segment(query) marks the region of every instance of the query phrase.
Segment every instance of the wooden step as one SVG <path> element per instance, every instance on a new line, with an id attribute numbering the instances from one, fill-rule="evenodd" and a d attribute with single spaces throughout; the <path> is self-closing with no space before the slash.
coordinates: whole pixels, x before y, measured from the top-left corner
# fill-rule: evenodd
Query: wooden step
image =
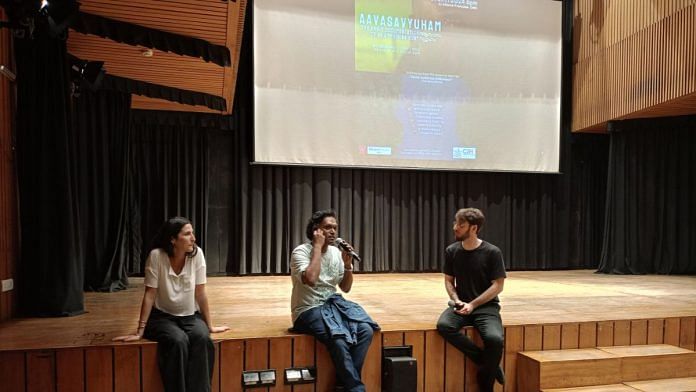
<path id="1" fill-rule="evenodd" d="M 517 360 L 517 374 L 518 390 L 522 392 L 544 390 L 552 388 L 564 388 L 596 385 L 621 384 L 620 372 L 621 360 L 616 355 L 594 348 L 589 349 L 573 349 L 519 352 Z"/>
<path id="2" fill-rule="evenodd" d="M 565 388 L 543 389 L 542 392 L 640 392 L 691 392 L 696 391 L 696 377 L 688 377 L 686 378 L 679 378 L 626 382 L 622 384 L 603 385 L 584 387 Z"/>
<path id="3" fill-rule="evenodd" d="M 603 385 L 583 387 L 563 388 L 543 389 L 542 392 L 637 392 L 636 389 L 631 387 L 624 384 L 614 384 L 610 385 Z"/>
<path id="4" fill-rule="evenodd" d="M 688 377 L 686 378 L 677 378 L 657 380 L 625 382 L 625 384 L 637 390 L 645 392 L 662 392 L 666 391 L 673 392 L 679 392 L 696 391 L 696 377 Z"/>
<path id="5" fill-rule="evenodd" d="M 637 381 L 653 379 L 664 379 L 696 376 L 696 352 L 669 345 L 653 345 L 620 346 L 585 349 L 555 350 L 519 352 L 517 360 L 518 364 L 517 375 L 519 391 L 533 391 L 594 386 L 614 386 L 630 381 Z"/>
<path id="6" fill-rule="evenodd" d="M 598 347 L 603 351 L 621 357 L 621 382 L 647 380 L 666 379 L 696 376 L 696 352 L 686 349 L 669 345 L 662 344 L 658 345 L 642 345 L 628 346 Z"/>

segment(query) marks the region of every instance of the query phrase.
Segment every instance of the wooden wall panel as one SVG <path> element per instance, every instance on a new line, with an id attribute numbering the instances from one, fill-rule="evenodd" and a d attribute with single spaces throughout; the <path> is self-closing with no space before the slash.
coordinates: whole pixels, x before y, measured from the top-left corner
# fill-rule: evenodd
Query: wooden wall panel
<path id="1" fill-rule="evenodd" d="M 440 392 L 444 390 L 444 375 L 445 341 L 437 331 L 425 331 L 425 352 L 424 361 L 425 391 L 430 392 Z"/>
<path id="2" fill-rule="evenodd" d="M 0 214 L 3 218 L 0 228 L 0 280 L 11 279 L 16 279 L 16 270 L 18 242 L 18 229 L 15 172 L 12 139 L 12 120 L 14 116 L 12 105 L 13 85 L 8 78 L 0 75 Z M 14 71 L 11 53 L 11 34 L 9 29 L 0 27 L 0 64 L 4 65 Z M 15 312 L 15 290 L 0 293 L 0 322 L 11 319 Z M 4 8 L 0 8 L 0 20 L 7 20 Z"/>
<path id="3" fill-rule="evenodd" d="M 477 384 L 477 373 L 478 367 L 470 358 L 465 358 L 465 382 L 466 390 L 471 391 L 478 389 Z M 480 336 L 476 330 L 472 328 L 467 328 L 466 331 L 467 335 L 474 343 L 480 347 L 484 347 L 483 346 Z"/>
<path id="4" fill-rule="evenodd" d="M 381 391 L 381 364 L 382 342 L 381 331 L 375 331 L 362 369 L 361 377 L 367 391 Z"/>
<path id="5" fill-rule="evenodd" d="M 85 387 L 84 380 L 85 376 L 84 367 L 84 360 L 85 350 L 81 348 L 75 349 L 64 349 L 56 351 L 56 380 L 57 392 L 81 392 L 85 391 Z"/>
<path id="6" fill-rule="evenodd" d="M 142 368 L 141 370 L 143 391 L 162 392 L 164 389 L 157 362 L 157 344 L 149 344 L 147 345 L 141 346 L 141 354 Z"/>
<path id="7" fill-rule="evenodd" d="M 141 378 L 140 371 L 141 367 L 140 356 L 140 347 L 134 345 L 114 346 L 114 392 L 138 392 L 142 389 L 140 382 Z"/>
<path id="8" fill-rule="evenodd" d="M 310 336 L 304 335 L 294 337 L 293 342 L 293 367 L 311 366 L 315 366 L 315 344 L 321 344 L 319 343 L 315 343 L 315 339 Z M 304 385 L 299 385 L 293 386 L 293 392 L 312 392 L 315 390 L 313 384 L 306 384 Z"/>
<path id="9" fill-rule="evenodd" d="M 2 380 L 3 388 L 5 388 L 9 391 L 24 391 L 26 383 L 25 375 L 26 369 L 24 352 L 0 352 L 0 380 Z"/>
<path id="10" fill-rule="evenodd" d="M 517 366 L 517 353 L 524 350 L 524 326 L 512 326 L 505 328 L 505 338 L 504 367 L 506 378 L 505 391 L 512 391 L 516 390 Z"/>
<path id="11" fill-rule="evenodd" d="M 542 348 L 543 335 L 542 332 L 542 325 L 529 325 L 524 327 L 524 351 L 530 351 L 541 350 Z"/>
<path id="12" fill-rule="evenodd" d="M 636 345 L 647 344 L 648 332 L 648 320 L 632 320 L 630 326 L 631 330 L 630 335 L 630 345 Z"/>
<path id="13" fill-rule="evenodd" d="M 0 352 L 0 377 L 3 391 L 54 391 L 63 392 L 82 391 L 163 391 L 156 360 L 156 344 L 144 344 L 18 352 Z M 602 321 L 592 322 L 509 326 L 505 328 L 505 350 L 501 364 L 505 370 L 507 383 L 504 387 L 496 383 L 495 392 L 516 391 L 521 377 L 517 352 L 556 349 L 560 346 L 566 349 L 606 346 L 665 343 L 693 349 L 696 341 L 696 317 L 690 316 L 680 318 Z M 331 391 L 335 383 L 335 370 L 326 348 L 309 335 L 227 340 L 216 343 L 216 376 L 213 381 L 213 389 L 219 391 L 241 392 L 241 374 L 243 370 L 276 369 L 277 385 L 270 388 L 255 388 L 254 391 L 316 392 Z M 385 345 L 411 345 L 418 365 L 418 391 L 476 391 L 476 366 L 453 346 L 449 344 L 434 330 L 424 331 L 376 333 L 363 370 L 363 379 L 368 391 L 381 391 L 381 350 Z M 298 367 L 316 365 L 318 372 L 317 384 L 284 386 L 283 369 L 293 366 Z M 477 345 L 482 346 L 480 335 L 470 328 L 465 331 Z"/>
<path id="14" fill-rule="evenodd" d="M 579 347 L 579 324 L 573 323 L 570 323 L 561 325 L 561 349 L 571 349 Z"/>
<path id="15" fill-rule="evenodd" d="M 399 331 L 400 332 L 386 332 L 381 334 L 382 338 L 382 343 L 383 347 L 392 346 L 400 346 L 404 345 L 404 333 Z"/>
<path id="16" fill-rule="evenodd" d="M 26 392 L 37 392 L 54 391 L 56 387 L 55 372 L 56 368 L 55 359 L 55 352 L 52 350 L 38 350 L 26 353 L 26 364 L 28 372 Z"/>
<path id="17" fill-rule="evenodd" d="M 464 354 L 451 344 L 446 343 L 445 348 L 445 391 L 450 392 L 457 392 L 465 390 L 465 359 Z"/>
<path id="18" fill-rule="evenodd" d="M 85 350 L 85 376 L 86 390 L 90 392 L 107 392 L 113 390 L 113 364 L 112 360 L 113 356 L 113 349 L 99 347 L 97 348 L 89 348 Z"/>
<path id="19" fill-rule="evenodd" d="M 607 121 L 619 119 L 696 114 L 696 0 L 687 0 L 658 2 L 646 0 L 615 0 L 610 2 L 590 0 L 577 0 L 575 4 L 574 16 L 573 105 L 572 130 L 577 131 L 605 131 Z"/>
<path id="20" fill-rule="evenodd" d="M 585 322 L 579 324 L 579 337 L 578 348 L 590 348 L 598 346 L 597 341 L 597 322 Z"/>
<path id="21" fill-rule="evenodd" d="M 212 392 L 220 392 L 220 351 L 221 351 L 219 342 L 214 343 L 215 351 L 215 361 L 213 369 L 213 373 L 211 381 L 211 388 Z"/>
<path id="22" fill-rule="evenodd" d="M 283 381 L 284 369 L 292 366 L 293 342 L 292 338 L 288 337 L 284 337 L 280 338 L 273 338 L 270 342 L 270 358 L 269 367 L 276 370 L 276 386 L 268 388 L 270 392 L 292 392 L 292 387 L 289 385 L 285 385 Z"/>
<path id="23" fill-rule="evenodd" d="M 417 364 L 418 392 L 423 392 L 425 384 L 424 385 L 425 378 L 424 374 L 425 370 L 424 361 L 425 363 L 425 333 L 421 331 L 404 332 L 404 344 L 413 346 L 413 356 L 416 360 Z"/>
<path id="24" fill-rule="evenodd" d="M 335 384 L 335 369 L 331 358 L 326 346 L 318 342 L 315 343 L 316 355 L 317 380 L 316 383 L 316 392 L 327 391 L 332 390 Z"/>
<path id="25" fill-rule="evenodd" d="M 664 343 L 676 346 L 679 346 L 680 340 L 680 318 L 669 318 L 665 319 L 664 334 Z"/>
<path id="26" fill-rule="evenodd" d="M 613 345 L 617 346 L 622 345 L 630 345 L 631 331 L 631 321 L 629 320 L 614 321 L 614 340 Z"/>
<path id="27" fill-rule="evenodd" d="M 614 323 L 611 321 L 603 321 L 597 323 L 597 347 L 606 346 L 614 346 Z"/>
<path id="28" fill-rule="evenodd" d="M 556 350 L 561 348 L 561 325 L 543 325 L 543 335 L 542 350 Z"/>
<path id="29" fill-rule="evenodd" d="M 248 339 L 246 342 L 246 346 L 244 358 L 245 359 L 244 366 L 244 370 L 260 370 L 269 368 L 269 339 L 261 338 L 257 339 Z M 268 391 L 268 388 L 255 388 L 258 392 Z M 241 375 L 240 377 L 240 383 L 241 381 Z"/>
<path id="30" fill-rule="evenodd" d="M 686 349 L 693 350 L 695 349 L 696 333 L 696 317 L 685 317 L 681 319 L 680 328 L 680 335 L 679 346 Z"/>
<path id="31" fill-rule="evenodd" d="M 242 391 L 241 384 L 241 374 L 244 367 L 244 341 L 240 340 L 229 340 L 220 343 L 220 385 L 221 391 L 238 392 Z"/>
<path id="32" fill-rule="evenodd" d="M 664 319 L 653 319 L 648 321 L 648 327 L 647 344 L 660 344 L 664 342 Z"/>

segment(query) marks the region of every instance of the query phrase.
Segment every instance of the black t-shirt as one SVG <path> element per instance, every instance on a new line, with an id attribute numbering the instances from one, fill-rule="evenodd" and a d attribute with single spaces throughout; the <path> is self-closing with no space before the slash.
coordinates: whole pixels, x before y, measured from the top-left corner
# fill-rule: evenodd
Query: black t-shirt
<path id="1" fill-rule="evenodd" d="M 475 250 L 465 250 L 459 241 L 448 246 L 445 251 L 445 261 L 442 270 L 444 274 L 455 277 L 455 287 L 460 300 L 468 303 L 475 299 L 491 286 L 491 281 L 506 277 L 506 275 L 502 253 L 499 248 L 485 241 L 483 241 Z M 488 303 L 500 303 L 497 296 Z"/>

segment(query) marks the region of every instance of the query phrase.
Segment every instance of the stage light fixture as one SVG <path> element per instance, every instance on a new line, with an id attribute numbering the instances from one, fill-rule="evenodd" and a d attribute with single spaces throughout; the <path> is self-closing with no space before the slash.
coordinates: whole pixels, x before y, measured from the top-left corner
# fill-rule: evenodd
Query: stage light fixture
<path id="1" fill-rule="evenodd" d="M 99 87 L 105 73 L 103 69 L 104 61 L 87 61 L 77 60 L 70 66 L 74 77 L 80 81 L 85 86 L 94 91 Z"/>
<path id="2" fill-rule="evenodd" d="M 16 75 L 9 69 L 4 65 L 0 65 L 0 74 L 4 75 L 7 78 L 11 81 L 15 81 L 16 77 Z"/>
<path id="3" fill-rule="evenodd" d="M 46 15 L 48 14 L 48 10 L 49 2 L 46 0 L 42 0 L 40 5 L 39 8 L 39 12 Z"/>
<path id="4" fill-rule="evenodd" d="M 38 11 L 40 15 L 44 16 L 48 22 L 50 35 L 56 37 L 63 37 L 67 31 L 70 24 L 77 18 L 80 4 L 76 1 L 72 0 L 51 0 L 50 2 L 47 0 L 41 0 L 40 6 Z"/>

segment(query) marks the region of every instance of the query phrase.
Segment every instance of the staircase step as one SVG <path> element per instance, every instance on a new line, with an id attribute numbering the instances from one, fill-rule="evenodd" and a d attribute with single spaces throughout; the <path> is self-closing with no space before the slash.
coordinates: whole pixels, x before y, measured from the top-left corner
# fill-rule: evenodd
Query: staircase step
<path id="1" fill-rule="evenodd" d="M 518 387 L 520 391 L 533 391 L 594 386 L 622 388 L 616 385 L 632 381 L 639 381 L 653 379 L 667 379 L 696 376 L 696 353 L 690 350 L 664 344 L 654 345 L 620 346 L 583 349 L 574 349 L 519 352 L 517 366 Z M 624 388 L 619 390 L 632 390 Z"/>
<path id="2" fill-rule="evenodd" d="M 589 349 L 573 349 L 519 352 L 517 362 L 518 387 L 520 391 L 538 391 L 543 389 L 576 387 L 594 385 L 621 384 L 620 372 L 621 360 L 617 356 L 595 348 Z"/>
<path id="3" fill-rule="evenodd" d="M 602 385 L 583 387 L 563 388 L 543 389 L 542 392 L 639 392 L 663 392 L 667 391 L 672 392 L 691 392 L 696 391 L 696 377 L 688 377 L 684 378 L 677 378 L 653 380 L 637 381 L 626 382 L 622 384 Z"/>
<path id="4" fill-rule="evenodd" d="M 655 380 L 638 381 L 626 382 L 625 384 L 643 392 L 662 392 L 666 391 L 673 392 L 679 392 L 696 391 L 696 377 L 687 377 L 685 378 L 678 378 Z"/>
<path id="5" fill-rule="evenodd" d="M 633 388 L 623 384 L 613 384 L 611 385 L 603 385 L 583 387 L 562 388 L 544 389 L 543 388 L 542 392 L 639 392 Z"/>
<path id="6" fill-rule="evenodd" d="M 696 352 L 686 349 L 669 345 L 663 344 L 659 345 L 646 345 L 601 347 L 597 348 L 621 358 L 621 382 L 647 380 L 666 379 L 696 376 Z"/>

